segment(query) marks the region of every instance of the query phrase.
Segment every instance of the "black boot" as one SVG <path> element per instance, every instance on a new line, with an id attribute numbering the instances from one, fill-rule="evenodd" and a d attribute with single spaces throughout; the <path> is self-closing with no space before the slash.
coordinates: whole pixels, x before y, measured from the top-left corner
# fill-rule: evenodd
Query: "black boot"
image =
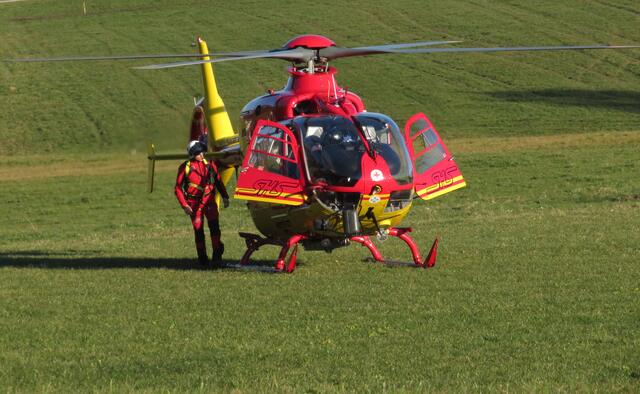
<path id="1" fill-rule="evenodd" d="M 198 250 L 198 261 L 200 265 L 204 268 L 209 268 L 209 262 L 206 250 Z"/>
<path id="2" fill-rule="evenodd" d="M 224 252 L 224 245 L 221 241 L 218 246 L 213 250 L 212 255 L 212 264 L 214 268 L 218 268 L 222 267 L 222 256 Z"/>

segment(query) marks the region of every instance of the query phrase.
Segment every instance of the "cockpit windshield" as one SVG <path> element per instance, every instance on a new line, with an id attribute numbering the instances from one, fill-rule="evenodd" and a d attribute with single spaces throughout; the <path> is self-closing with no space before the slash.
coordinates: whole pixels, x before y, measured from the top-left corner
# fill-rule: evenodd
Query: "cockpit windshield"
<path id="1" fill-rule="evenodd" d="M 332 116 L 308 117 L 297 117 L 294 122 L 301 134 L 310 177 L 312 182 L 325 182 L 337 186 L 353 186 L 362 176 L 361 160 L 362 156 L 366 151 L 360 135 L 356 126 L 351 120 L 341 116 L 331 115 Z"/>
<path id="2" fill-rule="evenodd" d="M 398 126 L 392 119 L 385 115 L 366 112 L 355 116 L 355 123 L 350 119 L 337 115 L 310 117 L 296 117 L 293 122 L 301 133 L 301 138 L 304 149 L 308 171 L 312 182 L 325 182 L 337 186 L 354 186 L 362 176 L 361 160 L 366 151 L 365 145 L 362 140 L 362 136 L 366 137 L 369 147 L 373 150 L 373 154 L 382 157 L 388 166 L 392 176 L 399 185 L 405 185 L 413 182 L 413 170 L 406 144 Z M 362 130 L 361 134 L 358 129 Z"/>
<path id="3" fill-rule="evenodd" d="M 376 113 L 361 113 L 355 116 L 372 150 L 386 161 L 392 176 L 399 185 L 409 184 L 413 182 L 413 171 L 409 153 L 406 146 L 404 138 L 398 126 L 392 119 L 385 115 Z"/>

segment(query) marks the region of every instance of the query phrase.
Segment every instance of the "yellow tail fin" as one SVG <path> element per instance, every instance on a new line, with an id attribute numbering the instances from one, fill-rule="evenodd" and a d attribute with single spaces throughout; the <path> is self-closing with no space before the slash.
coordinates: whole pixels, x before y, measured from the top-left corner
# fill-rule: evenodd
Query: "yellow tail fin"
<path id="1" fill-rule="evenodd" d="M 224 104 L 218 92 L 213 70 L 213 63 L 204 63 L 202 67 L 203 82 L 205 90 L 205 100 L 203 104 L 206 118 L 210 129 L 210 143 L 214 151 L 223 148 L 227 139 L 235 135 L 232 125 Z M 201 54 L 209 54 L 207 44 L 200 36 L 197 41 L 199 46 L 199 50 Z M 209 56 L 203 56 L 202 60 L 209 60 Z"/>

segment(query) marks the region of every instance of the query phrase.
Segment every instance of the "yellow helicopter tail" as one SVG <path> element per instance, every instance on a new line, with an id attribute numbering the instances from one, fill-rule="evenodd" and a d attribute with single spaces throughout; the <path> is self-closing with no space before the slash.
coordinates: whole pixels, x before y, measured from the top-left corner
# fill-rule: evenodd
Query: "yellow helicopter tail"
<path id="1" fill-rule="evenodd" d="M 211 148 L 215 151 L 225 147 L 226 141 L 237 135 L 234 131 L 223 101 L 218 92 L 213 70 L 213 63 L 205 63 L 201 65 L 202 69 L 203 83 L 205 91 L 205 98 L 203 107 L 207 121 L 210 127 L 212 137 L 210 141 Z M 207 44 L 202 38 L 198 37 L 197 41 L 200 53 L 203 54 L 202 60 L 209 60 Z"/>
<path id="2" fill-rule="evenodd" d="M 213 70 L 212 63 L 204 63 L 202 67 L 203 84 L 205 93 L 204 100 L 195 104 L 202 106 L 210 132 L 208 140 L 209 144 L 209 151 L 204 155 L 209 159 L 214 160 L 217 164 L 222 182 L 226 185 L 234 174 L 235 168 L 241 163 L 242 157 L 238 136 L 234 131 L 223 101 L 218 92 Z M 185 160 L 189 157 L 184 153 L 157 153 L 154 144 L 150 143 L 148 147 L 148 192 L 153 192 L 154 182 L 155 162 L 159 160 Z M 209 60 L 207 43 L 199 36 L 197 41 L 202 60 Z M 220 207 L 220 197 L 217 193 L 216 201 Z"/>
<path id="3" fill-rule="evenodd" d="M 210 127 L 211 133 L 209 141 L 210 147 L 214 152 L 229 148 L 231 146 L 235 145 L 239 147 L 237 134 L 234 131 L 228 114 L 223 101 L 218 92 L 213 70 L 213 63 L 205 63 L 201 65 L 202 69 L 203 83 L 205 90 L 204 110 L 206 119 Z M 219 166 L 221 180 L 226 186 L 234 173 L 234 167 L 241 163 L 224 163 L 226 167 Z M 197 40 L 200 53 L 204 55 L 209 53 L 206 42 L 199 36 Z M 220 195 L 216 193 L 216 202 L 220 207 Z M 209 56 L 203 56 L 202 60 L 209 60 Z"/>

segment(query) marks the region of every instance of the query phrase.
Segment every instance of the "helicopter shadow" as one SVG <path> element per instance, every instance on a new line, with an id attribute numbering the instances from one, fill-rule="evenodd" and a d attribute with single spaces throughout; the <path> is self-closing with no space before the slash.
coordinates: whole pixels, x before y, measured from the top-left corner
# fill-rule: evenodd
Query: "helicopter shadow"
<path id="1" fill-rule="evenodd" d="M 532 89 L 534 90 L 502 91 L 498 91 L 487 93 L 488 96 L 505 101 L 515 102 L 546 103 L 561 106 L 575 106 L 582 107 L 601 108 L 633 113 L 640 113 L 640 92 L 624 90 L 600 90 L 578 89 Z"/>
<path id="2" fill-rule="evenodd" d="M 189 270 L 204 270 L 202 266 L 193 258 L 132 257 L 115 256 L 111 257 L 87 257 L 77 256 L 73 251 L 56 253 L 37 251 L 10 251 L 0 253 L 0 268 L 58 269 L 98 270 L 119 269 L 166 269 L 182 271 Z M 273 267 L 274 261 L 268 260 L 252 260 L 248 267 L 254 266 L 265 269 L 255 271 L 262 272 L 267 271 L 266 267 Z M 231 266 L 240 266 L 240 260 L 234 259 L 223 259 L 223 263 Z"/>

